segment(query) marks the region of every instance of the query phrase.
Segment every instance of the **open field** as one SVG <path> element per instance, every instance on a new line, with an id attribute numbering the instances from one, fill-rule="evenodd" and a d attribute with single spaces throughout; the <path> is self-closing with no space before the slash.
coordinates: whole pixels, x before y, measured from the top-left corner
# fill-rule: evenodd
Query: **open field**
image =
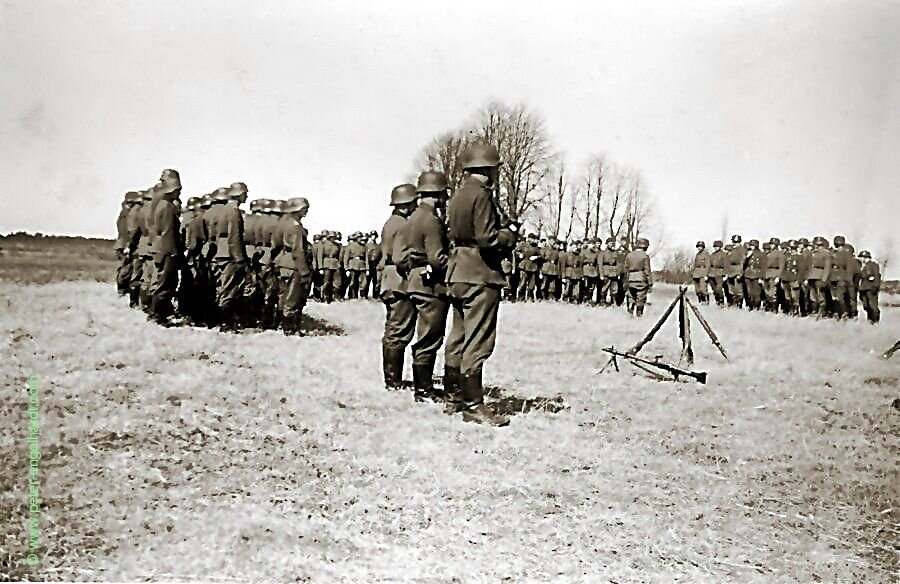
<path id="1" fill-rule="evenodd" d="M 62 281 L 85 280 L 103 282 L 115 280 L 116 259 L 112 240 L 73 237 L 51 236 L 36 237 L 25 233 L 0 236 L 0 281 L 8 281 L 20 283 L 45 283 Z"/>
<path id="2" fill-rule="evenodd" d="M 462 423 L 431 404 L 416 404 L 409 392 L 386 392 L 379 383 L 382 306 L 365 301 L 309 306 L 310 314 L 345 328 L 346 335 L 290 338 L 271 332 L 228 334 L 202 329 L 164 329 L 148 323 L 105 283 L 69 281 L 40 285 L 0 283 L 3 391 L 0 409 L 0 579 L 165 580 L 223 577 L 254 581 L 455 581 L 592 580 L 626 582 L 888 582 L 896 580 L 900 501 L 898 492 L 900 365 L 877 357 L 900 336 L 900 309 L 885 309 L 880 327 L 706 308 L 704 312 L 733 357 L 725 362 L 694 327 L 697 367 L 710 371 L 708 385 L 661 383 L 628 372 L 597 375 L 607 344 L 625 348 L 644 333 L 666 306 L 673 289 L 655 290 L 647 319 L 630 319 L 623 311 L 550 304 L 502 306 L 498 348 L 485 370 L 486 383 L 498 385 L 507 399 L 561 398 L 566 407 L 555 413 L 538 409 L 514 416 L 509 428 L 495 429 Z M 35 568 L 25 565 L 27 508 L 26 377 L 40 376 L 43 562 Z M 643 352 L 678 357 L 674 319 Z"/>

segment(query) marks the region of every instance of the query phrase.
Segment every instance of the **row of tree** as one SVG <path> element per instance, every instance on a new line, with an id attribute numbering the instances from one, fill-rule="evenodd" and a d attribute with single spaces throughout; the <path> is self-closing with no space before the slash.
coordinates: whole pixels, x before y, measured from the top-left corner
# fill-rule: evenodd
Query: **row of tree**
<path id="1" fill-rule="evenodd" d="M 575 173 L 569 171 L 562 153 L 554 148 L 548 136 L 543 118 L 523 105 L 511 106 L 495 100 L 480 109 L 462 126 L 435 137 L 424 147 L 415 163 L 417 172 L 430 169 L 441 170 L 447 175 L 451 188 L 456 188 L 462 178 L 461 155 L 470 142 L 478 140 L 490 142 L 497 147 L 503 161 L 500 171 L 498 203 L 512 220 L 521 222 L 540 235 L 569 239 L 605 238 L 609 237 L 624 238 L 631 244 L 650 229 L 653 216 L 652 198 L 639 171 L 616 163 L 604 153 L 593 154 Z"/>

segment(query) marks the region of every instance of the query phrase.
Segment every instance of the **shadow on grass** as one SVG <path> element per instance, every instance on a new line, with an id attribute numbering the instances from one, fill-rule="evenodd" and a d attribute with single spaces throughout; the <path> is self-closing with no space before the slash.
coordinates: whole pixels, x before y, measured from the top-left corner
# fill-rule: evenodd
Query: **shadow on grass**
<path id="1" fill-rule="evenodd" d="M 524 414 L 534 411 L 556 413 L 569 408 L 561 394 L 553 397 L 541 397 L 525 398 L 510 394 L 509 390 L 495 385 L 486 385 L 484 389 L 485 401 L 496 413 L 507 416 Z M 433 382 L 436 389 L 443 390 L 443 378 L 435 375 Z M 402 386 L 406 389 L 413 389 L 413 384 L 408 381 L 404 381 Z"/>

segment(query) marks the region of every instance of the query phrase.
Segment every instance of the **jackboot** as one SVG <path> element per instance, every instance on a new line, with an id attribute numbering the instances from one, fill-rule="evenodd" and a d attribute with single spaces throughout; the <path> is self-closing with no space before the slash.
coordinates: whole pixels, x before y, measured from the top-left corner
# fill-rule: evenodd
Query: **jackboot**
<path id="1" fill-rule="evenodd" d="M 423 401 L 437 396 L 434 386 L 433 381 L 434 361 L 432 359 L 430 362 L 422 364 L 413 363 L 412 367 L 413 373 L 414 396 L 416 401 Z"/>
<path id="2" fill-rule="evenodd" d="M 404 351 L 382 346 L 383 366 L 383 372 L 386 389 L 393 390 L 397 390 L 403 388 L 403 382 L 402 378 L 404 361 Z"/>
<path id="3" fill-rule="evenodd" d="M 463 417 L 464 421 L 495 426 L 498 427 L 507 426 L 510 422 L 508 418 L 497 414 L 488 406 L 483 401 L 483 390 L 481 372 L 475 374 L 462 376 L 462 391 L 465 401 L 465 408 L 463 411 Z"/>
<path id="4" fill-rule="evenodd" d="M 452 414 L 462 411 L 465 407 L 465 403 L 461 391 L 461 376 L 460 369 L 455 367 L 445 366 L 443 382 L 444 389 L 443 396 L 445 407 L 445 413 Z"/>

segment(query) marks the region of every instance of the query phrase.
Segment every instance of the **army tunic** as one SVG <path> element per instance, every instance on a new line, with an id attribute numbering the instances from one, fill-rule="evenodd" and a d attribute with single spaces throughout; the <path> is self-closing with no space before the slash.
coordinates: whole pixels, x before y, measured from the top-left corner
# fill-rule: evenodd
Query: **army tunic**
<path id="1" fill-rule="evenodd" d="M 581 251 L 583 263 L 582 269 L 583 271 L 583 283 L 584 285 L 583 294 L 586 300 L 592 304 L 596 304 L 596 296 L 599 282 L 600 268 L 598 264 L 600 253 L 593 248 L 588 248 Z"/>
<path id="2" fill-rule="evenodd" d="M 116 272 L 116 278 L 117 290 L 120 295 L 126 294 L 129 288 L 131 276 L 131 259 L 128 253 L 128 244 L 129 240 L 128 225 L 128 216 L 132 207 L 129 203 L 123 203 L 116 221 L 117 237 L 114 247 L 119 263 Z"/>
<path id="3" fill-rule="evenodd" d="M 243 217 L 235 201 L 215 205 L 210 209 L 215 211 L 209 223 L 209 236 L 215 243 L 215 253 L 212 264 L 212 269 L 216 282 L 216 304 L 220 310 L 234 309 L 239 299 L 243 297 L 246 275 L 246 254 Z"/>
<path id="4" fill-rule="evenodd" d="M 411 341 L 415 333 L 415 308 L 406 292 L 407 282 L 399 273 L 396 263 L 403 249 L 402 238 L 397 236 L 408 219 L 395 209 L 384 225 L 381 233 L 382 275 L 380 286 L 380 296 L 386 308 L 385 330 L 382 339 L 382 345 L 385 350 L 396 351 L 404 351 Z"/>
<path id="5" fill-rule="evenodd" d="M 554 246 L 548 245 L 541 250 L 541 265 L 540 270 L 543 280 L 543 299 L 549 299 L 552 297 L 556 297 L 559 291 L 560 261 L 560 253 Z"/>
<path id="6" fill-rule="evenodd" d="M 863 308 L 866 313 L 868 321 L 874 324 L 879 322 L 880 318 L 880 310 L 878 304 L 878 296 L 881 284 L 881 276 L 878 264 L 870 259 L 867 259 L 860 269 L 860 279 L 858 289 Z"/>
<path id="7" fill-rule="evenodd" d="M 790 312 L 795 315 L 799 315 L 801 308 L 801 281 L 802 261 L 801 254 L 794 252 L 787 252 L 783 257 L 782 268 L 780 273 L 781 287 Z"/>
<path id="8" fill-rule="evenodd" d="M 727 254 L 721 249 L 716 249 L 709 255 L 709 261 L 708 280 L 714 296 L 717 305 L 724 305 L 724 283 L 725 267 L 727 259 Z"/>
<path id="9" fill-rule="evenodd" d="M 494 351 L 500 292 L 505 282 L 500 265 L 502 258 L 514 248 L 516 241 L 515 235 L 507 229 L 501 227 L 499 214 L 483 179 L 475 174 L 466 177 L 449 200 L 447 211 L 449 237 L 452 244 L 448 265 L 447 283 L 453 312 L 453 320 L 445 351 L 445 361 L 449 367 L 458 367 L 464 378 L 463 387 L 465 400 L 471 403 L 481 402 L 484 395 L 472 395 L 481 392 L 481 384 L 466 384 L 465 378 L 480 378 L 483 365 Z"/>
<path id="10" fill-rule="evenodd" d="M 173 310 L 172 301 L 175 296 L 179 278 L 178 270 L 183 256 L 183 243 L 180 237 L 180 224 L 179 217 L 174 204 L 168 200 L 160 198 L 153 208 L 153 216 L 151 237 L 154 241 L 154 254 L 153 261 L 155 268 L 150 286 L 151 304 L 150 313 L 158 320 L 163 320 L 172 314 Z"/>
<path id="11" fill-rule="evenodd" d="M 778 294 L 779 284 L 785 261 L 785 256 L 784 252 L 776 247 L 764 256 L 766 265 L 764 279 L 764 291 L 767 309 L 770 311 L 777 311 L 778 305 Z"/>
<path id="12" fill-rule="evenodd" d="M 299 328 L 302 310 L 306 304 L 312 279 L 311 262 L 312 256 L 306 230 L 299 219 L 289 213 L 281 216 L 271 228 L 271 239 L 273 246 L 278 248 L 279 252 L 275 262 L 278 275 L 278 307 L 285 321 L 292 321 L 294 331 Z"/>
<path id="13" fill-rule="evenodd" d="M 339 292 L 342 279 L 341 276 L 341 257 L 342 249 L 341 245 L 330 239 L 325 239 L 321 241 L 316 254 L 316 264 L 318 268 L 322 284 L 322 300 L 328 303 L 332 302 L 336 297 Z"/>
<path id="14" fill-rule="evenodd" d="M 744 287 L 743 278 L 744 268 L 747 250 L 743 245 L 736 244 L 732 250 L 728 252 L 725 270 L 727 290 L 733 304 L 739 308 L 742 306 L 744 297 Z"/>
<path id="15" fill-rule="evenodd" d="M 692 278 L 694 285 L 695 291 L 698 301 L 703 303 L 708 302 L 708 281 L 710 270 L 710 255 L 705 248 L 699 251 L 695 256 L 692 268 Z"/>
<path id="16" fill-rule="evenodd" d="M 530 300 L 534 301 L 536 298 L 536 289 L 538 285 L 538 272 L 540 268 L 539 262 L 541 255 L 541 249 L 536 245 L 523 240 L 517 248 L 519 273 L 517 296 L 519 300 Z"/>
<path id="17" fill-rule="evenodd" d="M 637 316 L 642 316 L 644 309 L 649 289 L 652 285 L 652 273 L 649 255 L 643 249 L 637 249 L 629 251 L 625 258 L 625 266 L 627 293 L 630 300 L 628 308 L 629 313 L 633 313 Z"/>
<path id="18" fill-rule="evenodd" d="M 600 298 L 600 303 L 606 305 L 620 304 L 620 297 L 622 290 L 622 278 L 624 274 L 624 261 L 627 256 L 622 254 L 619 250 L 612 249 L 608 249 L 601 252 L 602 272 L 602 288 Z"/>
<path id="19" fill-rule="evenodd" d="M 758 250 L 749 250 L 745 258 L 744 279 L 744 283 L 746 288 L 748 308 L 754 310 L 760 308 L 762 303 L 762 290 L 760 280 L 765 276 L 765 265 L 766 259 L 764 254 Z"/>
<path id="20" fill-rule="evenodd" d="M 365 286 L 363 290 L 362 297 L 368 297 L 370 293 L 374 299 L 380 296 L 380 281 L 379 268 L 381 257 L 381 246 L 375 241 L 369 240 L 366 244 L 367 273 Z"/>
<path id="21" fill-rule="evenodd" d="M 348 283 L 347 290 L 349 298 L 358 298 L 362 289 L 365 285 L 365 277 L 367 269 L 366 247 L 357 241 L 350 241 L 344 248 L 344 265 L 348 278 Z"/>
<path id="22" fill-rule="evenodd" d="M 828 290 L 831 267 L 831 253 L 826 247 L 819 247 L 810 255 L 810 266 L 808 272 L 808 281 L 811 309 L 816 312 L 820 317 L 825 315 L 827 309 L 828 295 Z"/>
<path id="23" fill-rule="evenodd" d="M 834 312 L 841 317 L 848 317 L 850 308 L 849 293 L 849 284 L 851 276 L 851 267 L 850 263 L 852 259 L 851 255 L 844 246 L 841 246 L 832 253 L 831 260 L 831 269 L 829 274 L 828 281 L 831 297 L 834 304 Z"/>

